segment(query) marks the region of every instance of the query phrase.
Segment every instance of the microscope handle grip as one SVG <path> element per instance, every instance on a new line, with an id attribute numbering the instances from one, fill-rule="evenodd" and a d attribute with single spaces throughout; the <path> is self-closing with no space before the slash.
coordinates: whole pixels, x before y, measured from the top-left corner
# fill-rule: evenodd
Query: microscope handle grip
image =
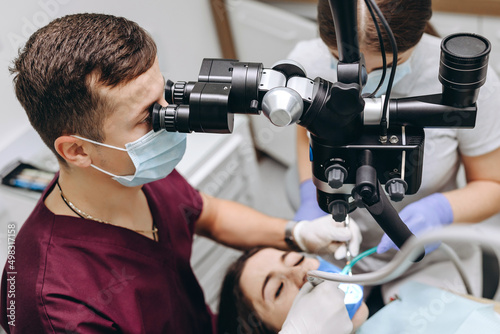
<path id="1" fill-rule="evenodd" d="M 383 230 L 388 236 L 400 249 L 407 240 L 414 235 L 400 218 L 398 213 L 392 205 L 379 182 L 378 183 L 379 196 L 380 200 L 372 205 L 365 204 L 365 207 Z M 417 262 L 423 259 L 425 252 L 422 247 L 421 255 L 413 261 Z"/>

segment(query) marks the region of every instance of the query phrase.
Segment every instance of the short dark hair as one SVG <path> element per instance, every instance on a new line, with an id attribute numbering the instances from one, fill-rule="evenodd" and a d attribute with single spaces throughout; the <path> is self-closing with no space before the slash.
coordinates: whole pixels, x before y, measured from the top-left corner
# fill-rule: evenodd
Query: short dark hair
<path id="1" fill-rule="evenodd" d="M 103 120 L 112 112 L 108 101 L 100 95 L 96 88 L 100 86 L 113 87 L 129 82 L 147 71 L 155 62 L 157 50 L 156 45 L 150 35 L 136 23 L 124 18 L 110 15 L 85 13 L 65 16 L 54 20 L 31 36 L 10 69 L 11 73 L 15 75 L 13 80 L 17 97 L 27 114 L 30 122 L 45 143 L 56 155 L 61 162 L 66 163 L 55 151 L 54 142 L 60 135 L 77 134 L 98 141 L 105 141 L 102 129 Z"/>
<path id="2" fill-rule="evenodd" d="M 394 34 L 399 52 L 404 52 L 410 49 L 418 43 L 423 35 L 424 31 L 435 34 L 435 30 L 430 26 L 429 21 L 432 15 L 431 0 L 376 0 L 376 2 Z M 318 15 L 319 33 L 321 38 L 329 48 L 337 50 L 337 43 L 335 29 L 329 3 L 329 0 L 318 0 Z M 376 29 L 368 10 L 366 10 L 365 18 L 358 15 L 358 27 L 361 27 L 360 21 L 365 22 L 364 29 L 358 29 L 358 37 L 361 48 L 365 48 L 370 51 L 376 52 L 380 52 L 380 45 Z M 381 31 L 386 52 L 391 52 L 392 47 L 385 29 L 381 27 Z"/>
<path id="3" fill-rule="evenodd" d="M 276 332 L 268 328 L 257 314 L 250 301 L 243 293 L 240 284 L 240 278 L 247 260 L 258 252 L 264 247 L 257 247 L 243 253 L 228 269 L 222 284 L 218 317 L 218 334 L 276 334 Z"/>

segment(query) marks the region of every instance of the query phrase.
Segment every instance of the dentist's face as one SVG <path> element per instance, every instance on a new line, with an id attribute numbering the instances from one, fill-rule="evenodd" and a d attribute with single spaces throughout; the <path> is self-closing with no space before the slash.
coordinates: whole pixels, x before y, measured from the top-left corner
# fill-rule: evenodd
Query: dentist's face
<path id="1" fill-rule="evenodd" d="M 307 271 L 319 268 L 319 261 L 313 258 L 305 257 L 301 254 L 294 252 L 286 252 L 271 248 L 266 248 L 261 250 L 248 259 L 243 269 L 240 281 L 240 286 L 243 293 L 251 303 L 258 315 L 264 323 L 277 332 L 281 329 L 294 300 L 303 284 L 307 282 Z M 363 304 L 355 315 L 353 321 L 355 328 L 365 321 L 368 315 L 367 305 Z"/>
<path id="2" fill-rule="evenodd" d="M 106 139 L 104 143 L 116 147 L 125 148 L 126 143 L 135 141 L 152 130 L 152 125 L 150 119 L 150 107 L 156 102 L 164 106 L 168 104 L 164 98 L 164 80 L 160 70 L 158 59 L 156 59 L 152 67 L 136 78 L 124 84 L 115 87 L 97 86 L 96 91 L 105 98 L 109 107 L 113 109 L 111 115 L 104 120 L 103 129 Z M 133 175 L 135 172 L 135 167 L 128 154 L 124 152 L 109 148 L 92 145 L 88 145 L 91 149 L 96 151 L 92 162 L 96 165 L 116 175 Z"/>

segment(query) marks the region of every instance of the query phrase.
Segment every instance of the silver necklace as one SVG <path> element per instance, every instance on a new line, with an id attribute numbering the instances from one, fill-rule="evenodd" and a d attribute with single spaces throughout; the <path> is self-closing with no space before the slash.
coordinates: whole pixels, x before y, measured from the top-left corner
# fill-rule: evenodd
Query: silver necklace
<path id="1" fill-rule="evenodd" d="M 70 201 L 65 197 L 58 181 L 58 179 L 56 183 L 59 189 L 61 197 L 67 206 L 76 214 L 82 218 L 92 220 L 97 222 L 111 225 L 115 226 L 119 226 L 110 222 L 94 217 L 89 214 L 86 213 L 78 208 Z M 151 230 L 139 230 L 131 229 L 134 231 L 140 233 L 152 233 L 155 241 L 158 241 L 158 230 L 153 221 L 153 229 Z"/>

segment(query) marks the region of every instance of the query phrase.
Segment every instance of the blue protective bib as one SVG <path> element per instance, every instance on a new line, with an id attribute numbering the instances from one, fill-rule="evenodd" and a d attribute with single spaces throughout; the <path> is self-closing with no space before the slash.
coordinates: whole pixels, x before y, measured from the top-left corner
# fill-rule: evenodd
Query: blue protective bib
<path id="1" fill-rule="evenodd" d="M 492 304 L 485 304 L 470 300 L 444 290 L 419 283 L 410 281 L 401 286 L 398 293 L 399 299 L 391 302 L 371 317 L 357 330 L 356 334 L 444 334 L 450 333 L 457 334 L 469 334 L 473 333 L 490 334 L 500 333 L 500 316 L 494 310 Z"/>

